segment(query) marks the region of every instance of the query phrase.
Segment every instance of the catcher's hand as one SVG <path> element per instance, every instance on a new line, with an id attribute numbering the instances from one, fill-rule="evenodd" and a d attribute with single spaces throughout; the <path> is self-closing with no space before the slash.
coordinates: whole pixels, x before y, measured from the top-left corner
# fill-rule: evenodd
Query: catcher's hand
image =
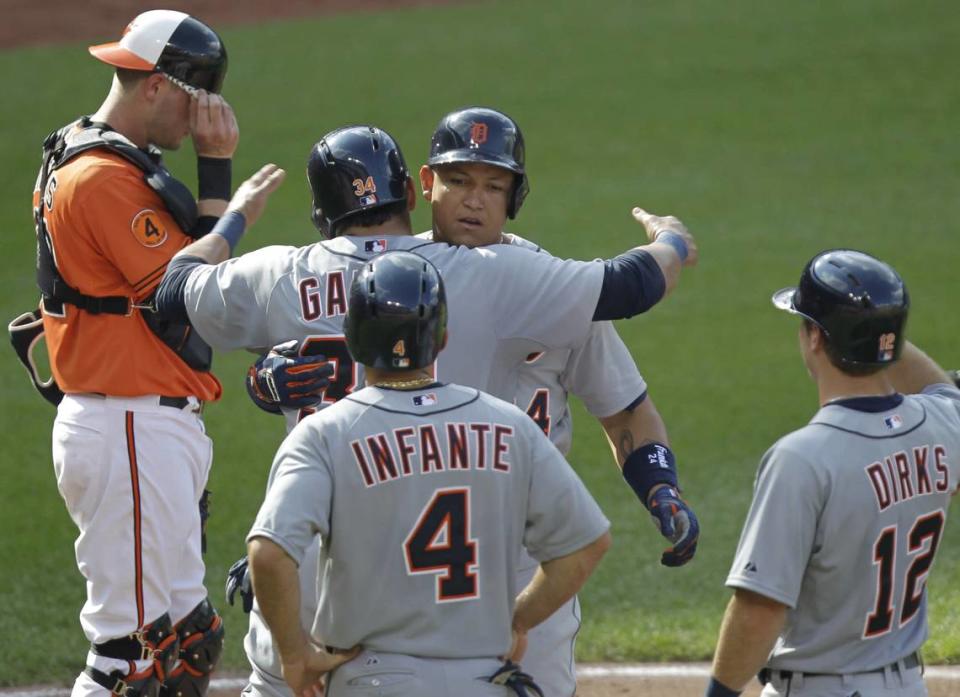
<path id="1" fill-rule="evenodd" d="M 254 594 L 251 585 L 250 575 L 248 569 L 248 560 L 246 556 L 233 563 L 228 572 L 225 589 L 226 599 L 229 605 L 233 606 L 236 593 L 239 592 L 242 600 L 242 608 L 245 613 L 251 613 L 254 600 Z"/>
<path id="2" fill-rule="evenodd" d="M 301 356 L 297 354 L 297 340 L 292 340 L 276 346 L 267 354 L 259 359 L 248 371 L 247 380 L 248 392 L 255 403 L 263 409 L 276 413 L 280 406 L 295 408 L 309 407 L 320 401 L 335 371 L 334 366 L 322 355 Z"/>
<path id="3" fill-rule="evenodd" d="M 654 492 L 648 504 L 648 509 L 655 524 L 662 535 L 673 543 L 672 547 L 664 551 L 661 560 L 661 564 L 671 567 L 681 566 L 694 557 L 699 535 L 699 525 L 696 515 L 686 502 L 681 499 L 678 491 L 671 486 L 664 486 Z"/>

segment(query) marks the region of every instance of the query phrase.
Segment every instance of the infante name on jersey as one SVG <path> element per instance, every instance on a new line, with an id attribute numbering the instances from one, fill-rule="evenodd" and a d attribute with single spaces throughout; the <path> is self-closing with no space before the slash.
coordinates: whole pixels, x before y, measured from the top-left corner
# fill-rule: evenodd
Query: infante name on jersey
<path id="1" fill-rule="evenodd" d="M 865 472 L 872 486 L 879 510 L 884 511 L 892 505 L 907 501 L 919 496 L 950 491 L 950 473 L 947 464 L 947 451 L 943 445 L 925 445 L 895 452 L 867 466 Z"/>
<path id="2" fill-rule="evenodd" d="M 406 427 L 393 429 L 391 433 L 382 432 L 351 441 L 350 445 L 366 488 L 416 474 L 474 470 L 506 473 L 510 473 L 510 443 L 514 434 L 513 428 L 504 424 L 447 422 L 442 425 L 424 424 L 416 428 Z M 446 449 L 440 448 L 441 438 L 445 439 Z"/>

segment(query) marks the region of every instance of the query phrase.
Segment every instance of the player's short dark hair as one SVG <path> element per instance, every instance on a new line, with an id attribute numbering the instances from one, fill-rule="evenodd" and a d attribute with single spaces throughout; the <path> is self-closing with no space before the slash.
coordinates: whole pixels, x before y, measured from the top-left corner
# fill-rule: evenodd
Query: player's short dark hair
<path id="1" fill-rule="evenodd" d="M 405 199 L 353 214 L 332 224 L 331 229 L 331 236 L 334 237 L 341 234 L 342 230 L 352 227 L 368 228 L 378 226 L 388 222 L 391 218 L 409 213 L 407 202 Z"/>
<path id="2" fill-rule="evenodd" d="M 808 333 L 815 328 L 819 330 L 824 340 L 824 345 L 826 354 L 831 364 L 843 373 L 852 377 L 866 377 L 877 373 L 888 366 L 882 365 L 852 365 L 843 361 L 840 354 L 831 341 L 829 336 L 825 333 L 823 329 L 809 319 L 803 318 L 804 325 Z"/>
<path id="3" fill-rule="evenodd" d="M 129 89 L 145 78 L 152 74 L 150 71 L 129 69 L 117 67 L 116 70 L 116 76 L 121 85 L 126 89 Z"/>

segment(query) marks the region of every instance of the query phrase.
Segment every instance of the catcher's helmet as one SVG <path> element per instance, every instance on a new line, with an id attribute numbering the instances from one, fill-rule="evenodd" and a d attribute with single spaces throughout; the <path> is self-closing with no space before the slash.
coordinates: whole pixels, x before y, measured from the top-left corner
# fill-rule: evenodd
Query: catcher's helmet
<path id="1" fill-rule="evenodd" d="M 359 125 L 341 128 L 326 134 L 312 149 L 308 160 L 307 173 L 313 196 L 312 221 L 327 238 L 335 237 L 340 223 L 350 216 L 393 203 L 406 200 L 409 173 L 399 145 L 387 132 L 373 126 Z"/>
<path id="2" fill-rule="evenodd" d="M 804 267 L 798 287 L 785 288 L 775 293 L 771 299 L 776 307 L 804 317 L 820 327 L 843 364 L 854 366 L 881 366 L 894 362 L 899 356 L 905 340 L 904 332 L 909 306 L 909 297 L 903 281 L 891 266 L 865 253 L 853 250 L 837 249 L 819 253 Z"/>
<path id="3" fill-rule="evenodd" d="M 101 61 L 117 67 L 135 70 L 161 72 L 191 87 L 219 94 L 227 69 L 227 53 L 222 40 L 210 27 L 185 13 L 169 10 L 151 10 L 138 15 L 126 28 L 120 41 L 88 47 L 89 52 Z"/>
<path id="4" fill-rule="evenodd" d="M 382 369 L 401 370 L 424 368 L 433 363 L 443 346 L 447 317 L 444 285 L 438 271 L 428 260 L 412 252 L 392 251 L 375 257 L 358 271 L 351 285 L 348 308 L 344 331 L 349 351 L 355 360 L 364 365 Z"/>
<path id="5" fill-rule="evenodd" d="M 469 107 L 447 114 L 440 122 L 432 135 L 430 153 L 427 165 L 433 166 L 451 163 L 483 163 L 507 169 L 516 175 L 513 189 L 508 204 L 507 213 L 510 219 L 515 217 L 529 191 L 529 184 L 525 171 L 525 150 L 523 137 L 518 125 L 504 113 L 486 107 Z"/>

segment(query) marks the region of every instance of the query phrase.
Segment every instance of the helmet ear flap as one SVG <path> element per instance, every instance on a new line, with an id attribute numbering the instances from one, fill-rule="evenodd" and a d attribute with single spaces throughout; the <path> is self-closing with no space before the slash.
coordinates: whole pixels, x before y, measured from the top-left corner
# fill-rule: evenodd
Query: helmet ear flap
<path id="1" fill-rule="evenodd" d="M 524 200 L 529 192 L 529 183 L 525 173 L 516 176 L 516 180 L 514 185 L 511 199 L 508 206 L 507 215 L 510 220 L 515 218 Z"/>
<path id="2" fill-rule="evenodd" d="M 329 227 L 320 209 L 314 206 L 311 211 L 311 220 L 314 225 L 323 235 L 329 239 L 331 237 L 329 233 Z"/>

